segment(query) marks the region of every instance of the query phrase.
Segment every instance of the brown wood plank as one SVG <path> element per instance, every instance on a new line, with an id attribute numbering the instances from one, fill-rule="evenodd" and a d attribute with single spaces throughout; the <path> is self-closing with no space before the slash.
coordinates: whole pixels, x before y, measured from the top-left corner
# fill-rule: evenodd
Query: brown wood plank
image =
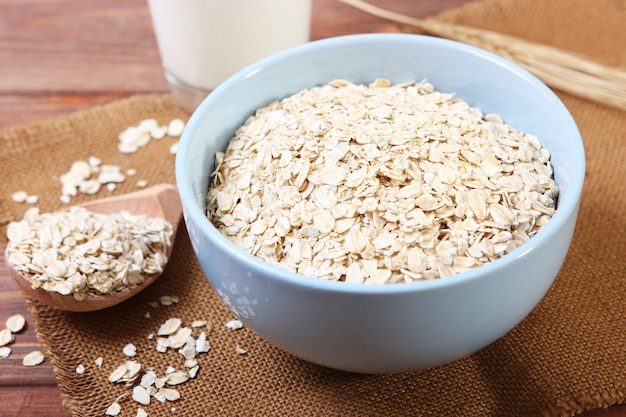
<path id="1" fill-rule="evenodd" d="M 7 386 L 0 387 L 0 414 L 4 417 L 66 417 L 71 416 L 63 406 L 61 401 L 59 389 L 56 385 L 46 386 L 38 386 L 35 388 L 28 386 Z"/>

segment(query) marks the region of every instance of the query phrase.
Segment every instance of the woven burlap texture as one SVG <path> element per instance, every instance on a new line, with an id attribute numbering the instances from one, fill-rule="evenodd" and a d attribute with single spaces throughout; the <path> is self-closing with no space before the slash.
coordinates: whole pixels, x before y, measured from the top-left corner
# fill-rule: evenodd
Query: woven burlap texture
<path id="1" fill-rule="evenodd" d="M 184 228 L 179 229 L 174 253 L 164 275 L 140 295 L 114 308 L 94 313 L 63 313 L 29 301 L 40 342 L 53 365 L 65 404 L 74 416 L 100 416 L 119 395 L 132 393 L 130 388 L 106 381 L 110 372 L 125 360 L 121 349 L 131 341 L 138 347 L 137 361 L 163 375 L 168 366 L 183 368 L 178 352 L 158 353 L 149 337 L 167 317 L 180 317 L 187 324 L 196 319 L 211 319 L 215 325 L 209 336 L 213 350 L 199 358 L 200 370 L 197 378 L 178 387 L 183 399 L 169 405 L 154 401 L 144 409 L 152 416 L 260 415 L 336 416 L 478 416 L 562 416 L 626 401 L 626 196 L 621 183 L 626 174 L 626 112 L 557 92 L 571 111 L 584 137 L 588 169 L 576 233 L 568 257 L 552 288 L 533 312 L 507 335 L 481 351 L 449 365 L 423 371 L 393 375 L 358 375 L 322 368 L 297 359 L 267 344 L 247 328 L 234 332 L 223 325 L 233 317 L 214 294 L 198 266 Z M 20 189 L 39 195 L 41 210 L 48 211 L 60 208 L 58 176 L 67 171 L 74 160 L 96 155 L 106 162 L 137 169 L 137 175 L 118 187 L 117 193 L 135 190 L 135 180 L 146 179 L 152 184 L 174 181 L 174 158 L 168 151 L 173 139 L 154 141 L 134 155 L 120 155 L 116 149 L 118 132 L 148 117 L 164 123 L 175 117 L 188 117 L 168 95 L 142 95 L 64 117 L 0 131 L 0 221 L 4 240 L 6 222 L 20 218 L 26 206 L 11 202 L 10 193 Z M 626 67 L 626 51 L 623 47 L 626 2 L 613 0 L 567 0 L 551 1 L 521 0 L 489 0 L 447 12 L 441 19 L 494 30 L 573 51 L 610 65 Z M 148 304 L 166 294 L 180 297 L 180 304 L 155 308 Z M 124 416 L 135 416 L 137 405 L 127 396 L 120 400 Z M 81 363 L 87 368 L 84 375 L 76 375 L 75 368 Z M 247 355 L 236 354 L 237 345 L 249 350 Z M 105 359 L 101 369 L 93 363 L 99 356 Z"/>

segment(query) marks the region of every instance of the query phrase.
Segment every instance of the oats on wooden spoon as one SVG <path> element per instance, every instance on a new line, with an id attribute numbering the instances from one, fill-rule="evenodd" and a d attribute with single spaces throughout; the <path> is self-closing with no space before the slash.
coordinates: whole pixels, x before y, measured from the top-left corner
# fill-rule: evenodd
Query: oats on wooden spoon
<path id="1" fill-rule="evenodd" d="M 6 250 L 5 258 L 11 274 L 27 296 L 62 310 L 75 311 L 93 311 L 116 305 L 144 289 L 160 276 L 171 253 L 176 232 L 182 213 L 182 207 L 175 185 L 163 184 L 132 193 L 92 201 L 66 211 L 40 214 L 36 208 L 28 210 L 23 221 L 10 223 L 8 230 L 9 243 Z"/>

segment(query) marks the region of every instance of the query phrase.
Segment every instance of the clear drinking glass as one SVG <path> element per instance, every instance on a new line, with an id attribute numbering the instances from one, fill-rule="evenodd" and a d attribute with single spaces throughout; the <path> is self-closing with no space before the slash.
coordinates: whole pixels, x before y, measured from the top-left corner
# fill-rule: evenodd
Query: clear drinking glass
<path id="1" fill-rule="evenodd" d="M 310 36 L 311 0 L 147 0 L 165 76 L 173 96 L 184 108 L 191 112 L 215 88 L 228 77 L 246 66 L 270 54 L 308 41 Z"/>

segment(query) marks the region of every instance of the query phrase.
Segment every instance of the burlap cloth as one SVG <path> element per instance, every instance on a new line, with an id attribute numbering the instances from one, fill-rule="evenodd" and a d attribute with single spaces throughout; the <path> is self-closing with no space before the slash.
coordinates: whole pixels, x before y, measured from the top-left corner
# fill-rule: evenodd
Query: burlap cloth
<path id="1" fill-rule="evenodd" d="M 576 233 L 564 267 L 543 301 L 523 322 L 498 341 L 474 355 L 439 368 L 405 374 L 372 376 L 343 373 L 308 364 L 270 346 L 249 330 L 231 331 L 223 325 L 233 317 L 213 293 L 194 257 L 184 227 L 178 233 L 175 249 L 164 276 L 139 296 L 115 308 L 93 313 L 63 313 L 29 301 L 40 341 L 55 371 L 65 404 L 74 416 L 99 416 L 120 395 L 131 389 L 106 381 L 110 372 L 123 361 L 122 346 L 132 342 L 139 348 L 136 360 L 162 374 L 168 365 L 182 368 L 178 352 L 158 353 L 148 337 L 168 317 L 180 317 L 187 324 L 196 319 L 211 319 L 215 325 L 210 335 L 212 352 L 200 357 L 199 377 L 178 387 L 183 399 L 167 405 L 154 401 L 145 408 L 151 417 L 171 415 L 173 405 L 177 415 L 192 416 L 218 415 L 413 416 L 491 415 L 495 416 L 572 415 L 581 411 L 626 401 L 626 195 L 623 190 L 626 167 L 626 112 L 559 93 L 580 126 L 587 150 L 588 172 Z M 6 222 L 20 218 L 27 205 L 12 202 L 9 195 L 20 188 L 40 197 L 39 207 L 46 212 L 60 207 L 58 176 L 67 171 L 74 160 L 96 155 L 104 162 L 137 169 L 137 175 L 121 185 L 115 193 L 135 190 L 135 180 L 146 179 L 152 184 L 174 181 L 174 157 L 167 151 L 173 139 L 154 141 L 134 155 L 121 155 L 116 151 L 117 133 L 149 116 L 164 123 L 175 117 L 189 117 L 166 95 L 143 95 L 64 117 L 0 131 L 0 218 L 4 240 Z M 604 63 L 626 68 L 626 2 L 617 0 L 576 1 L 499 0 L 476 3 L 444 14 L 442 19 L 495 30 L 577 52 Z M 155 309 L 148 304 L 164 295 L 179 296 L 180 304 Z M 137 404 L 127 397 L 120 400 L 124 416 L 135 416 Z M 243 357 L 234 351 L 237 344 L 249 351 Z M 87 367 L 82 376 L 74 371 L 80 363 Z M 98 356 L 105 360 L 100 369 L 93 362 Z"/>

